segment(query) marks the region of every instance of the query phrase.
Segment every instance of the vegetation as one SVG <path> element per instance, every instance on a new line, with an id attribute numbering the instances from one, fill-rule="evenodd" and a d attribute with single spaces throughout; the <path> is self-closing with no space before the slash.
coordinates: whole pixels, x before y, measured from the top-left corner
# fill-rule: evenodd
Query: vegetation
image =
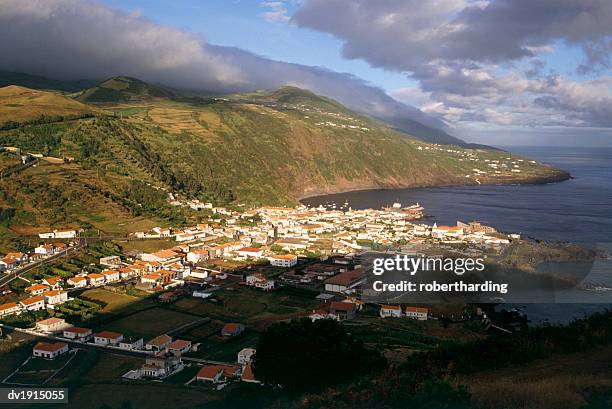
<path id="1" fill-rule="evenodd" d="M 363 343 L 349 335 L 341 324 L 333 320 L 325 319 L 314 321 L 306 318 L 273 324 L 262 334 L 258 345 L 253 368 L 256 377 L 267 384 L 278 385 L 283 388 L 294 391 L 315 390 L 350 379 L 358 375 L 373 371 L 384 366 L 385 362 L 379 353 L 365 348 Z M 339 372 L 330 368 L 342 368 Z"/>
<path id="2" fill-rule="evenodd" d="M 17 224 L 30 220 L 45 209 L 53 208 L 56 214 L 45 214 L 54 223 L 60 223 L 60 213 L 95 226 L 104 225 L 79 211 L 82 199 L 92 197 L 91 203 L 83 204 L 93 214 L 108 220 L 108 212 L 96 208 L 95 203 L 125 217 L 157 217 L 176 224 L 197 220 L 197 213 L 171 207 L 166 204 L 166 188 L 180 196 L 225 204 L 239 203 L 258 204 L 294 204 L 301 196 L 347 189 L 382 187 L 401 187 L 475 183 L 464 176 L 472 172 L 473 162 L 461 159 L 466 152 L 477 152 L 482 159 L 492 160 L 510 156 L 505 152 L 481 149 L 477 151 L 451 146 L 447 149 L 426 150 L 427 144 L 353 112 L 334 101 L 297 88 L 287 87 L 271 92 L 231 96 L 224 99 L 177 97 L 168 91 L 131 78 L 117 77 L 82 92 L 77 99 L 85 102 L 101 104 L 93 107 L 50 92 L 27 90 L 54 99 L 54 110 L 96 113 L 96 117 L 49 123 L 24 123 L 0 132 L 3 143 L 46 155 L 75 157 L 75 163 L 46 165 L 43 171 L 27 170 L 13 177 L 8 187 L 0 182 L 0 200 L 7 201 L 6 206 L 29 210 L 29 215 L 17 215 Z M 482 182 L 508 183 L 553 180 L 567 176 L 553 168 L 525 161 L 523 173 L 504 179 L 487 180 L 483 175 Z M 23 110 L 23 118 L 41 118 L 27 107 L 0 107 L 12 118 Z M 45 111 L 45 115 L 70 117 L 65 113 Z"/>

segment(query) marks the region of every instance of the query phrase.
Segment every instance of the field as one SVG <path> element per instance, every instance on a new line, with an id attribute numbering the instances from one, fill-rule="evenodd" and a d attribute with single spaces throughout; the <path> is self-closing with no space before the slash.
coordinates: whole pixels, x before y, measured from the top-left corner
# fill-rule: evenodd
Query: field
<path id="1" fill-rule="evenodd" d="M 88 113 L 98 112 L 99 110 L 93 107 L 86 105 L 52 92 L 40 91 L 17 86 L 0 87 L 0 124 L 8 122 L 25 122 L 37 119 L 44 115 L 48 117 L 55 116 L 76 116 Z"/>
<path id="2" fill-rule="evenodd" d="M 123 333 L 129 336 L 135 336 L 147 339 L 166 333 L 184 325 L 197 321 L 199 317 L 161 308 L 151 308 L 111 322 L 105 323 L 101 329 Z"/>
<path id="3" fill-rule="evenodd" d="M 473 396 L 472 401 L 477 409 L 494 409 L 503 407 L 539 409 L 573 409 L 582 407 L 586 404 L 585 397 L 597 391 L 612 391 L 612 346 L 606 346 L 572 355 L 565 355 L 537 361 L 521 368 L 511 368 L 482 372 L 472 376 L 461 378 L 460 382 L 468 385 Z M 596 406 L 602 409 L 609 406 Z"/>
<path id="4" fill-rule="evenodd" d="M 316 293 L 285 288 L 270 292 L 266 292 L 246 287 L 238 286 L 234 289 L 224 289 L 213 292 L 219 303 L 193 298 L 184 298 L 174 303 L 173 308 L 227 322 L 238 321 L 258 328 L 262 328 L 274 321 L 304 314 L 317 307 L 319 302 L 315 299 Z"/>
<path id="5" fill-rule="evenodd" d="M 241 334 L 235 337 L 227 338 L 220 337 L 220 331 L 218 331 L 212 336 L 200 340 L 201 344 L 197 352 L 187 354 L 190 356 L 216 361 L 229 362 L 235 362 L 237 359 L 237 353 L 244 348 L 248 347 L 252 348 L 256 347 L 259 337 L 259 333 L 248 329 Z"/>
<path id="6" fill-rule="evenodd" d="M 29 385 L 42 385 L 51 378 L 59 374 L 72 363 L 72 361 L 79 353 L 79 351 L 73 351 L 51 360 L 34 357 L 29 358 L 23 365 L 19 367 L 19 370 L 6 380 L 6 383 L 12 384 Z"/>
<path id="7" fill-rule="evenodd" d="M 81 294 L 84 298 L 103 303 L 106 304 L 100 313 L 126 313 L 129 311 L 136 309 L 142 309 L 154 305 L 153 301 L 146 300 L 133 296 L 128 295 L 124 293 L 110 291 L 98 288 L 85 291 Z"/>

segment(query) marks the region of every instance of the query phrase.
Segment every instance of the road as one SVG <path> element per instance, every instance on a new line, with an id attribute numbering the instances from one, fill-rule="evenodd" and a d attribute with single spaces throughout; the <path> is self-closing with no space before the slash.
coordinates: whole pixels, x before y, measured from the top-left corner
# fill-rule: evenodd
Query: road
<path id="1" fill-rule="evenodd" d="M 84 244 L 80 242 L 78 244 L 51 256 L 31 263 L 11 271 L 10 273 L 6 274 L 0 278 L 0 288 L 8 284 L 17 278 L 33 269 L 55 260 L 68 255 L 82 248 Z"/>

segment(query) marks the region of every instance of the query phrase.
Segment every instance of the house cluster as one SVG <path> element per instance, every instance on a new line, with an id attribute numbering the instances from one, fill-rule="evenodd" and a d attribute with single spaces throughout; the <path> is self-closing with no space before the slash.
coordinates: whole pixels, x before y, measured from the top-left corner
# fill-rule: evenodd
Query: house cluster
<path id="1" fill-rule="evenodd" d="M 384 304 L 380 306 L 379 316 L 383 318 L 398 318 L 405 317 L 417 320 L 427 320 L 429 315 L 429 311 L 427 307 L 406 306 L 402 307 L 401 305 L 384 305 Z"/>
<path id="2" fill-rule="evenodd" d="M 28 295 L 27 297 L 15 302 L 7 303 L 0 305 L 0 319 L 10 315 L 17 315 L 29 311 L 33 312 L 48 309 L 53 309 L 57 306 L 69 300 L 68 292 L 62 288 L 62 280 L 58 278 L 44 278 L 40 283 L 36 283 L 26 287 L 25 291 Z"/>
<path id="3" fill-rule="evenodd" d="M 237 364 L 208 364 L 203 366 L 198 372 L 195 378 L 197 382 L 217 384 L 223 385 L 233 381 L 239 380 L 244 382 L 253 383 L 260 383 L 254 376 L 252 368 L 252 361 L 257 351 L 252 348 L 244 348 L 237 354 Z"/>
<path id="4" fill-rule="evenodd" d="M 357 314 L 364 307 L 364 302 L 355 296 L 349 296 L 340 301 L 334 301 L 330 300 L 324 304 L 324 307 L 314 310 L 309 314 L 309 318 L 313 321 L 320 319 L 333 319 L 339 321 L 354 318 Z"/>
<path id="5" fill-rule="evenodd" d="M 79 231 L 77 230 L 54 230 L 51 232 L 39 233 L 38 236 L 42 239 L 67 239 L 76 238 L 78 235 Z"/>
<path id="6" fill-rule="evenodd" d="M 70 245 L 63 243 L 44 243 L 36 247 L 33 252 L 28 253 L 18 252 L 10 252 L 3 256 L 0 256 L 0 272 L 10 273 L 14 270 L 28 265 L 33 262 L 46 258 L 65 251 Z"/>
<path id="7" fill-rule="evenodd" d="M 194 264 L 216 258 L 239 260 L 250 260 L 267 259 L 271 265 L 289 268 L 297 264 L 299 254 L 308 251 L 323 251 L 331 253 L 350 254 L 364 249 L 370 244 L 389 245 L 401 243 L 447 242 L 472 243 L 483 245 L 496 245 L 509 243 L 511 237 L 497 233 L 493 228 L 475 222 L 467 223 L 457 222 L 457 226 L 433 226 L 414 222 L 424 216 L 424 208 L 418 204 L 403 207 L 399 202 L 379 210 L 369 209 L 357 210 L 349 208 L 323 207 L 311 208 L 303 206 L 294 208 L 274 207 L 262 207 L 239 212 L 222 208 L 212 208 L 215 213 L 222 215 L 224 223 L 199 224 L 195 227 L 183 229 L 161 228 L 154 229 L 165 237 L 174 237 L 182 246 L 180 250 L 186 254 L 185 260 Z M 149 233 L 137 233 L 144 236 Z"/>
<path id="8" fill-rule="evenodd" d="M 532 160 L 528 161 L 510 157 L 498 158 L 492 158 L 488 154 L 488 152 L 477 149 L 458 149 L 436 144 L 422 144 L 417 147 L 418 150 L 432 153 L 441 152 L 453 155 L 458 156 L 458 161 L 471 163 L 475 167 L 471 169 L 471 173 L 465 174 L 465 178 L 475 178 L 478 183 L 478 177 L 496 177 L 507 176 L 527 170 L 530 166 L 538 163 Z M 489 156 L 488 158 L 481 156 Z"/>

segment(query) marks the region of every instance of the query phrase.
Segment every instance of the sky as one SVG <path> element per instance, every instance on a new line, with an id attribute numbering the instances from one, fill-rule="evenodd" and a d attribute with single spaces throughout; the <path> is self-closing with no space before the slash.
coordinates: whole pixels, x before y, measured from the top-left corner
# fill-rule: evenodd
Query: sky
<path id="1" fill-rule="evenodd" d="M 468 141 L 495 144 L 594 146 L 612 146 L 612 1 L 604 0 L 197 0 L 0 0 L 0 49 L 5 57 L 0 63 L 0 69 L 21 70 L 65 79 L 98 78 L 114 75 L 129 75 L 178 87 L 229 93 L 294 84 L 337 99 L 351 108 L 383 118 L 403 116 L 443 129 Z"/>

